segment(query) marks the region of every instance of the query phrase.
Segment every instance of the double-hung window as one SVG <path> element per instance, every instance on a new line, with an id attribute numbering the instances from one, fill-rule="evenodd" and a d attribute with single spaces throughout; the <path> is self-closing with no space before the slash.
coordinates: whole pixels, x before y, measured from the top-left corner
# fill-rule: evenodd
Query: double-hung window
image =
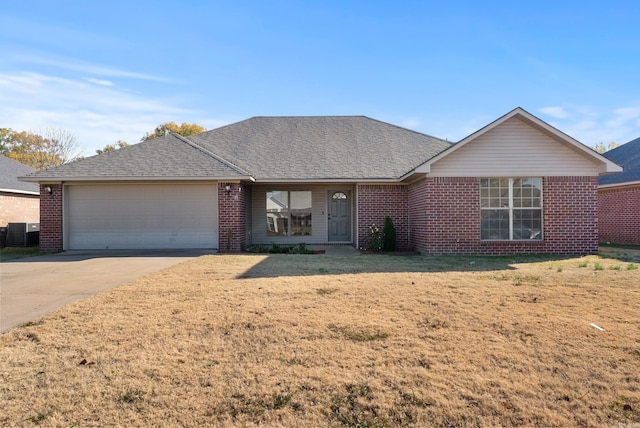
<path id="1" fill-rule="evenodd" d="M 312 213 L 312 191 L 271 191 L 266 193 L 267 227 L 267 236 L 291 236 L 312 235 L 312 225 L 311 221 Z"/>
<path id="2" fill-rule="evenodd" d="M 480 178 L 481 240 L 542 240 L 542 178 Z"/>

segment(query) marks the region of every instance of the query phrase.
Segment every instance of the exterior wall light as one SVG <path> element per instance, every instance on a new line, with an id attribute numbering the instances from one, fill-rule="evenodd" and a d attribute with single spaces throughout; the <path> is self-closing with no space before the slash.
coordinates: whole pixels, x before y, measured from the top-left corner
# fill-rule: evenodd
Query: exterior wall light
<path id="1" fill-rule="evenodd" d="M 48 185 L 44 187 L 44 190 L 50 195 L 52 195 L 53 191 L 52 187 Z"/>
<path id="2" fill-rule="evenodd" d="M 231 191 L 231 186 L 227 184 L 225 187 L 225 192 L 226 190 L 227 195 L 229 195 Z"/>

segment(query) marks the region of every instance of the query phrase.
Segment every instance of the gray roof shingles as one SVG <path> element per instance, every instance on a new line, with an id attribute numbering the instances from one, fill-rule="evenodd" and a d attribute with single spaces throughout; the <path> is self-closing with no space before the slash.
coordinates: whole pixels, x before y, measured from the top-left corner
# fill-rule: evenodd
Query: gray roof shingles
<path id="1" fill-rule="evenodd" d="M 605 153 L 604 156 L 623 167 L 623 172 L 601 176 L 598 181 L 599 185 L 609 185 L 640 181 L 640 137 Z"/>
<path id="2" fill-rule="evenodd" d="M 279 180 L 372 179 L 397 179 L 450 146 L 447 141 L 362 116 L 316 116 L 312 117 L 255 117 L 233 124 L 188 137 L 193 141 L 252 174 L 258 180 Z"/>
<path id="3" fill-rule="evenodd" d="M 33 173 L 35 169 L 15 161 L 9 158 L 0 155 L 0 189 L 7 191 L 16 191 L 17 193 L 24 192 L 39 192 L 39 186 L 34 183 L 30 183 L 19 181 L 18 177 Z"/>
<path id="4" fill-rule="evenodd" d="M 256 117 L 188 137 L 168 135 L 112 152 L 91 157 L 33 174 L 30 178 L 88 179 L 106 177 L 121 178 L 134 177 L 159 179 L 173 177 L 241 178 L 250 176 L 258 180 L 318 180 L 397 179 L 450 146 L 447 141 L 362 116 L 318 116 L 314 117 Z"/>
<path id="5" fill-rule="evenodd" d="M 33 174 L 29 178 L 54 178 L 59 177 L 65 179 L 76 178 L 146 178 L 150 179 L 191 178 L 227 178 L 244 176 L 242 172 L 209 154 L 178 136 L 169 134 L 157 138 L 114 151 L 86 158 Z"/>

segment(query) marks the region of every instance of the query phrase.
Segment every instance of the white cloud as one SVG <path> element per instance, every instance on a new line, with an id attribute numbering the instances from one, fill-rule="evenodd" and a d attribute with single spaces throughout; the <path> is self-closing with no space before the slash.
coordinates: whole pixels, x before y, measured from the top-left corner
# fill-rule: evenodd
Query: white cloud
<path id="1" fill-rule="evenodd" d="M 592 146 L 598 143 L 608 143 L 613 141 L 620 144 L 630 141 L 640 136 L 640 105 L 631 105 L 609 109 L 598 109 L 588 106 L 572 106 L 558 107 L 559 111 L 567 114 L 559 117 L 556 110 L 547 108 L 537 109 L 543 113 L 540 119 L 547 120 L 550 124 L 588 146 Z M 546 115 L 551 117 L 543 117 Z"/>
<path id="2" fill-rule="evenodd" d="M 541 112 L 545 114 L 554 118 L 561 119 L 567 118 L 569 117 L 569 113 L 565 110 L 565 108 L 558 106 L 548 106 L 550 107 L 545 107 L 538 109 Z"/>
<path id="3" fill-rule="evenodd" d="M 134 72 L 97 64 L 88 63 L 68 58 L 60 58 L 30 55 L 17 55 L 16 59 L 22 63 L 27 64 L 32 64 L 49 66 L 71 71 L 79 72 L 85 74 L 113 77 L 128 78 L 149 81 L 168 83 L 174 82 L 174 80 L 169 78 L 141 73 Z"/>
<path id="4" fill-rule="evenodd" d="M 640 119 L 640 107 L 626 107 L 624 108 L 618 108 L 613 111 L 614 117 L 607 122 L 607 126 L 614 127 L 624 127 L 630 122 Z"/>
<path id="5" fill-rule="evenodd" d="M 104 86 L 114 86 L 114 83 L 110 81 L 106 80 L 97 79 L 93 78 L 87 78 L 86 80 L 89 82 L 99 85 Z"/>
<path id="6" fill-rule="evenodd" d="M 0 73 L 0 127 L 7 127 L 17 130 L 33 130 L 49 126 L 62 128 L 75 134 L 83 148 L 83 155 L 93 155 L 96 148 L 101 148 L 118 140 L 124 140 L 132 144 L 137 143 L 144 133 L 153 129 L 159 124 L 170 120 L 177 121 L 183 118 L 194 116 L 194 112 L 183 107 L 181 99 L 171 99 L 137 94 L 106 84 L 96 84 L 88 79 L 75 80 L 37 73 L 20 72 L 18 73 Z"/>
<path id="7" fill-rule="evenodd" d="M 419 119 L 414 117 L 409 117 L 402 121 L 400 125 L 401 126 L 405 128 L 412 129 L 416 129 L 420 127 L 421 123 Z"/>

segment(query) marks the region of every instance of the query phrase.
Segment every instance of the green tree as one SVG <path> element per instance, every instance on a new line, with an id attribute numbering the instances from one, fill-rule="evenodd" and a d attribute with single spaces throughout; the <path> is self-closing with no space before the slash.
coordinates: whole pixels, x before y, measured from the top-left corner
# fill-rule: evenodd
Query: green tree
<path id="1" fill-rule="evenodd" d="M 207 131 L 206 128 L 196 124 L 189 124 L 185 122 L 178 126 L 175 122 L 167 122 L 157 126 L 151 133 L 147 133 L 141 138 L 141 142 L 149 140 L 153 138 L 164 136 L 166 133 L 171 132 L 184 136 L 192 135 Z"/>
<path id="2" fill-rule="evenodd" d="M 606 147 L 604 143 L 600 142 L 596 144 L 592 147 L 595 151 L 601 154 L 620 146 L 622 144 L 618 144 L 612 141 Z"/>
<path id="3" fill-rule="evenodd" d="M 2 128 L 0 131 L 0 153 L 19 162 L 38 170 L 42 170 L 63 164 L 71 161 L 77 158 L 78 143 L 75 135 L 63 129 L 50 127 L 41 130 L 37 133 L 30 131 L 15 131 L 9 128 Z"/>
<path id="4" fill-rule="evenodd" d="M 130 146 L 130 144 L 124 141 L 120 140 L 119 140 L 113 144 L 108 144 L 102 149 L 97 149 L 96 152 L 98 154 L 115 151 L 116 150 Z"/>
<path id="5" fill-rule="evenodd" d="M 387 252 L 391 252 L 396 251 L 397 247 L 397 236 L 396 229 L 390 216 L 386 216 L 384 220 L 382 238 L 383 236 L 383 250 Z"/>
<path id="6" fill-rule="evenodd" d="M 9 128 L 0 128 L 0 154 L 5 155 L 9 152 L 10 148 L 10 146 L 11 136 L 13 131 Z"/>

